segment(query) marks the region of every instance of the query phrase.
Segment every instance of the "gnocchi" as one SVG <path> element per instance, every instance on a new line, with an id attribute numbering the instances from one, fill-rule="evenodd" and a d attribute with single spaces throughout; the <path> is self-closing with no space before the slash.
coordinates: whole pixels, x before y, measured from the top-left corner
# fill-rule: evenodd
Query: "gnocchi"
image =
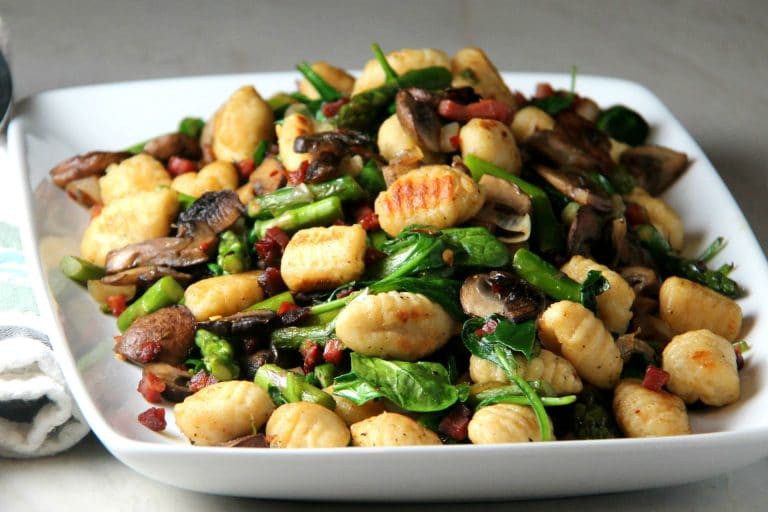
<path id="1" fill-rule="evenodd" d="M 213 446 L 249 434 L 263 426 L 274 410 L 274 405 L 265 391 L 253 382 L 235 380 L 216 383 L 202 389 L 174 407 L 175 421 L 177 426 L 192 443 L 203 446 Z"/>
<path id="2" fill-rule="evenodd" d="M 468 220 L 478 212 L 483 203 L 483 193 L 476 183 L 469 177 L 445 165 L 435 165 L 422 167 L 397 178 L 387 189 L 378 196 L 375 202 L 375 212 L 378 216 L 382 229 L 391 236 L 396 236 L 402 229 L 411 224 L 426 224 L 441 228 L 450 227 Z"/>
<path id="3" fill-rule="evenodd" d="M 539 319 L 539 335 L 544 346 L 553 351 L 561 354 L 571 362 L 580 376 L 595 386 L 606 389 L 613 388 L 618 381 L 623 365 L 621 355 L 612 337 L 601 321 L 590 311 L 580 304 L 568 301 L 559 301 L 548 307 Z"/>
<path id="4" fill-rule="evenodd" d="M 541 440 L 538 422 L 535 415 L 530 407 L 513 404 L 500 403 L 484 407 L 475 412 L 468 426 L 468 437 L 473 444 L 490 444 L 511 443 L 532 442 Z"/>
<path id="5" fill-rule="evenodd" d="M 274 119 L 271 107 L 264 101 L 253 86 L 244 86 L 235 91 L 214 117 L 212 137 L 212 148 L 216 159 L 234 162 L 238 162 L 252 158 L 254 152 L 261 141 L 269 142 L 275 139 L 273 125 Z"/>
<path id="6" fill-rule="evenodd" d="M 264 294 L 258 280 L 261 271 L 251 271 L 237 274 L 218 276 L 204 279 L 192 284 L 185 290 L 184 297 L 185 304 L 198 321 L 207 320 L 212 317 L 232 315 L 263 299 Z"/>
<path id="7" fill-rule="evenodd" d="M 742 322 L 742 312 L 740 306 L 734 301 L 701 285 L 680 277 L 669 277 L 662 284 L 659 294 L 659 317 L 670 326 L 675 333 L 681 333 L 692 330 L 707 329 L 734 342 L 740 334 Z"/>
<path id="8" fill-rule="evenodd" d="M 640 381 L 635 379 L 623 379 L 614 389 L 613 408 L 617 422 L 623 433 L 629 437 L 657 437 L 690 434 L 691 431 L 687 412 L 684 401 L 674 394 L 663 391 L 655 391 L 644 387 Z"/>
<path id="9" fill-rule="evenodd" d="M 406 446 L 425 445 L 436 445 L 441 444 L 439 437 L 432 431 L 407 416 L 396 413 L 385 412 L 353 424 L 350 428 L 353 446 L 366 447 Z"/>
<path id="10" fill-rule="evenodd" d="M 497 120 L 476 118 L 471 120 L 460 129 L 459 136 L 462 156 L 466 158 L 470 154 L 489 162 L 513 174 L 519 174 L 522 166 L 521 159 L 515 140 L 509 128 Z"/>
<path id="11" fill-rule="evenodd" d="M 351 435 L 347 426 L 339 416 L 324 406 L 308 402 L 294 402 L 281 405 L 272 414 L 267 422 L 265 432 L 271 448 L 324 448 L 343 447 L 349 444 Z"/>
<path id="12" fill-rule="evenodd" d="M 531 381 L 542 379 L 550 385 L 556 394 L 561 395 L 581 392 L 583 385 L 579 376 L 572 364 L 567 360 L 546 349 L 542 349 L 538 355 L 529 361 L 520 355 L 515 357 L 518 374 L 526 380 Z M 508 383 L 508 379 L 502 369 L 494 363 L 476 356 L 472 355 L 469 362 L 469 371 L 472 382 L 479 384 L 494 383 Z"/>
<path id="13" fill-rule="evenodd" d="M 721 406 L 729 404 L 737 400 L 740 395 L 740 385 L 734 348 L 726 339 L 705 329 L 688 332 L 675 336 L 664 349 L 662 356 L 663 368 L 669 375 L 668 388 L 688 403 L 693 403 L 699 400 L 706 405 Z"/>
<path id="14" fill-rule="evenodd" d="M 151 191 L 161 186 L 167 186 L 171 183 L 171 179 L 163 164 L 148 154 L 141 153 L 116 164 L 112 164 L 107 168 L 106 175 L 99 179 L 100 193 L 102 202 L 107 205 L 116 199 L 133 194 L 140 191 Z"/>
<path id="15" fill-rule="evenodd" d="M 373 295 L 365 295 L 357 298 L 341 311 L 336 320 L 336 334 L 345 346 L 363 355 L 408 361 L 415 361 L 433 353 L 447 342 L 453 330 L 453 320 L 442 308 L 421 294 L 394 291 Z"/>

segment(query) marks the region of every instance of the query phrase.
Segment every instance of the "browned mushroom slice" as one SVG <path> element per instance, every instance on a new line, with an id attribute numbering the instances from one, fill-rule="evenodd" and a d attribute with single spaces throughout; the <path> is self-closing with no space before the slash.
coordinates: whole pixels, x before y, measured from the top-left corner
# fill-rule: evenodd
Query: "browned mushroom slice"
<path id="1" fill-rule="evenodd" d="M 337 177 L 341 172 L 340 162 L 346 156 L 352 154 L 359 154 L 370 155 L 370 139 L 366 135 L 359 132 L 348 130 L 350 131 L 328 131 L 297 137 L 293 149 L 298 153 L 310 153 L 311 159 L 306 171 L 305 183 L 315 183 L 325 181 Z"/>
<path id="2" fill-rule="evenodd" d="M 198 139 L 179 132 L 175 132 L 157 137 L 147 142 L 142 151 L 163 162 L 167 162 L 172 156 L 193 160 L 199 160 L 203 154 Z"/>
<path id="3" fill-rule="evenodd" d="M 173 267 L 187 267 L 208 261 L 213 254 L 217 247 L 217 240 L 216 233 L 206 224 L 201 221 L 190 225 L 185 223 L 185 236 L 175 237 L 163 237 L 136 243 L 111 251 L 107 254 L 105 268 L 107 274 L 113 274 L 136 267 L 160 266 Z"/>
<path id="4" fill-rule="evenodd" d="M 88 208 L 101 203 L 101 198 L 99 180 L 97 176 L 93 175 L 82 178 L 73 180 L 66 184 L 64 188 L 68 196 L 79 204 Z"/>
<path id="5" fill-rule="evenodd" d="M 527 240 L 531 233 L 531 223 L 530 212 L 532 207 L 530 197 L 524 193 L 514 184 L 502 179 L 487 174 L 482 176 L 479 182 L 485 192 L 485 201 L 483 207 L 473 219 L 483 224 L 496 227 L 495 233 L 498 239 L 505 243 L 518 243 Z"/>
<path id="6" fill-rule="evenodd" d="M 570 226 L 567 238 L 567 248 L 569 256 L 580 255 L 587 257 L 592 257 L 592 245 L 601 239 L 604 223 L 604 219 L 596 212 L 594 208 L 587 206 L 581 206 L 578 210 L 576 215 Z"/>
<path id="7" fill-rule="evenodd" d="M 619 350 L 624 363 L 628 363 L 633 355 L 639 355 L 649 363 L 654 363 L 657 353 L 648 343 L 637 337 L 637 332 L 623 334 L 617 338 L 616 345 Z"/>
<path id="8" fill-rule="evenodd" d="M 206 192 L 187 209 L 179 215 L 179 236 L 187 236 L 188 231 L 198 223 L 205 223 L 217 234 L 225 230 L 231 226 L 241 217 L 245 210 L 236 193 L 230 190 L 225 190 L 214 192 Z"/>
<path id="9" fill-rule="evenodd" d="M 636 266 L 628 266 L 620 269 L 620 274 L 625 281 L 631 286 L 637 295 L 644 295 L 652 297 L 657 297 L 661 283 L 658 275 L 654 269 L 648 267 L 635 265 Z"/>
<path id="10" fill-rule="evenodd" d="M 194 345 L 195 329 L 195 318 L 189 309 L 183 306 L 170 306 L 137 318 L 125 332 L 122 336 L 118 337 L 114 348 L 116 352 L 131 361 L 142 365 L 152 362 L 163 362 L 172 365 L 180 365 L 188 358 L 190 351 Z"/>
<path id="11" fill-rule="evenodd" d="M 221 444 L 222 447 L 235 448 L 268 448 L 269 444 L 265 435 L 261 433 L 256 433 L 240 437 L 234 439 Z"/>
<path id="12" fill-rule="evenodd" d="M 188 282 L 192 279 L 192 275 L 177 271 L 171 267 L 163 266 L 142 266 L 128 269 L 114 274 L 104 276 L 100 282 L 111 285 L 137 285 L 143 288 L 146 288 L 164 276 L 170 276 L 182 284 Z"/>
<path id="13" fill-rule="evenodd" d="M 537 290 L 524 281 L 507 272 L 493 271 L 488 274 L 478 274 L 467 278 L 462 285 L 460 292 L 460 302 L 465 313 L 475 316 L 484 317 L 493 314 L 500 314 L 515 322 L 520 322 L 534 318 L 543 309 L 545 297 Z"/>
<path id="14" fill-rule="evenodd" d="M 264 195 L 273 192 L 284 185 L 285 181 L 284 169 L 279 160 L 272 156 L 265 158 L 249 177 L 249 181 L 256 195 Z"/>
<path id="15" fill-rule="evenodd" d="M 613 208 L 613 203 L 609 195 L 602 190 L 598 185 L 593 182 L 591 178 L 577 168 L 571 167 L 566 167 L 556 170 L 540 165 L 535 168 L 538 174 L 557 190 L 569 198 L 581 205 L 588 205 L 601 212 L 610 212 Z"/>
<path id="16" fill-rule="evenodd" d="M 99 176 L 104 174 L 108 166 L 114 163 L 118 163 L 134 155 L 129 152 L 117 152 L 94 151 L 84 154 L 75 156 L 60 163 L 48 172 L 56 185 L 63 188 L 72 181 L 90 176 Z"/>
<path id="17" fill-rule="evenodd" d="M 684 172 L 688 165 L 687 155 L 664 147 L 652 145 L 646 145 L 627 149 L 620 155 L 620 163 L 638 180 L 638 184 L 644 188 L 652 195 L 659 195 L 665 190 Z"/>
<path id="18" fill-rule="evenodd" d="M 436 153 L 441 150 L 440 141 L 441 122 L 429 92 L 413 88 L 400 90 L 396 96 L 395 102 L 398 121 L 405 131 L 409 133 L 421 148 Z"/>
<path id="19" fill-rule="evenodd" d="M 160 393 L 164 399 L 174 403 L 180 403 L 193 392 L 189 389 L 189 383 L 191 376 L 188 371 L 179 368 L 166 363 L 149 363 L 144 365 L 143 372 L 144 376 L 150 373 L 159 378 L 165 383 L 165 389 Z"/>
<path id="20" fill-rule="evenodd" d="M 257 335 L 265 332 L 280 323 L 280 319 L 275 312 L 268 310 L 251 310 L 237 313 L 233 315 L 213 320 L 198 322 L 198 327 L 209 331 L 223 337 L 236 336 Z"/>

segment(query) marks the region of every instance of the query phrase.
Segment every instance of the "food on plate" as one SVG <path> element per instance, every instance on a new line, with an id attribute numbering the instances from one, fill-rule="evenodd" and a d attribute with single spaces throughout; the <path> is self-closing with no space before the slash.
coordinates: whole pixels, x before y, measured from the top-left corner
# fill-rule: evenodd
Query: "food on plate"
<path id="1" fill-rule="evenodd" d="M 733 265 L 708 266 L 725 244 L 719 238 L 697 258 L 687 258 L 683 220 L 661 195 L 687 169 L 687 156 L 650 139 L 654 126 L 628 105 L 599 105 L 600 100 L 542 83 L 533 91 L 518 91 L 504 81 L 484 51 L 467 47 L 452 57 L 436 49 L 403 49 L 386 55 L 374 44 L 374 56 L 358 79 L 326 62 L 301 63 L 298 91 L 262 96 L 255 85 L 242 84 L 208 120 L 184 118 L 176 131 L 118 151 L 93 151 L 65 160 L 51 171 L 52 180 L 91 212 L 79 254 L 62 259 L 61 271 L 85 287 L 97 303 L 118 318 L 114 349 L 120 359 L 141 367 L 138 390 L 148 402 L 173 407 L 175 425 L 191 443 L 208 446 L 286 448 L 504 443 L 690 434 L 687 406 L 722 407 L 738 400 L 746 343 L 742 338 L 741 288 L 729 276 Z M 155 431 L 165 428 L 164 408 L 152 407 L 138 420 Z"/>

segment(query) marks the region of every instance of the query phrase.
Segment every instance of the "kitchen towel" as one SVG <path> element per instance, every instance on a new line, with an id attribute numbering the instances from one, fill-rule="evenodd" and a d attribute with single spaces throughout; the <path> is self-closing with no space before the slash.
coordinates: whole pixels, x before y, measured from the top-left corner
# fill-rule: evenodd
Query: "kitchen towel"
<path id="1" fill-rule="evenodd" d="M 17 188 L 22 186 L 16 169 L 10 168 L 5 148 L 0 148 L 0 173 L 15 178 L 9 180 L 14 186 L 0 187 L 0 457 L 30 457 L 50 455 L 70 448 L 86 435 L 89 429 L 67 387 L 56 361 L 46 333 L 41 331 L 41 323 L 33 291 L 29 284 L 30 269 L 24 254 L 18 226 L 14 222 L 21 205 Z"/>

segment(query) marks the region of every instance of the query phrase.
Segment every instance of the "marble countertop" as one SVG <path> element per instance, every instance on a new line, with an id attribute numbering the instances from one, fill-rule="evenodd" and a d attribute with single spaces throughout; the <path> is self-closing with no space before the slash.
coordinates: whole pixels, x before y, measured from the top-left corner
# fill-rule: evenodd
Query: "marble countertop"
<path id="1" fill-rule="evenodd" d="M 453 52 L 464 46 L 482 46 L 501 70 L 567 72 L 575 63 L 580 73 L 620 77 L 643 83 L 665 102 L 703 148 L 742 207 L 765 252 L 768 247 L 768 143 L 768 67 L 764 51 L 768 46 L 768 6 L 761 0 L 647 2 L 455 0 L 451 1 L 302 1 L 188 0 L 101 2 L 94 0 L 0 0 L 0 15 L 11 33 L 11 62 L 18 98 L 57 87 L 122 80 L 217 73 L 285 70 L 302 60 L 327 59 L 342 67 L 360 68 L 368 57 L 368 44 L 377 40 L 385 49 L 432 46 Z M 94 436 L 90 436 L 67 453 L 52 457 L 29 460 L 0 459 L 0 510 L 153 510 L 167 506 L 188 511 L 226 509 L 298 510 L 308 505 L 210 496 L 172 488 L 143 477 L 116 461 Z M 547 510 L 559 506 L 589 510 L 666 511 L 765 510 L 768 458 L 755 464 L 709 480 L 683 486 L 611 495 L 517 503 L 517 510 Z M 312 504 L 319 510 L 357 509 L 360 505 Z M 483 510 L 508 509 L 508 504 L 483 505 Z M 470 510 L 479 506 L 449 505 L 444 509 Z M 365 510 L 390 509 L 384 505 L 366 505 Z M 398 508 L 420 510 L 423 504 Z"/>

